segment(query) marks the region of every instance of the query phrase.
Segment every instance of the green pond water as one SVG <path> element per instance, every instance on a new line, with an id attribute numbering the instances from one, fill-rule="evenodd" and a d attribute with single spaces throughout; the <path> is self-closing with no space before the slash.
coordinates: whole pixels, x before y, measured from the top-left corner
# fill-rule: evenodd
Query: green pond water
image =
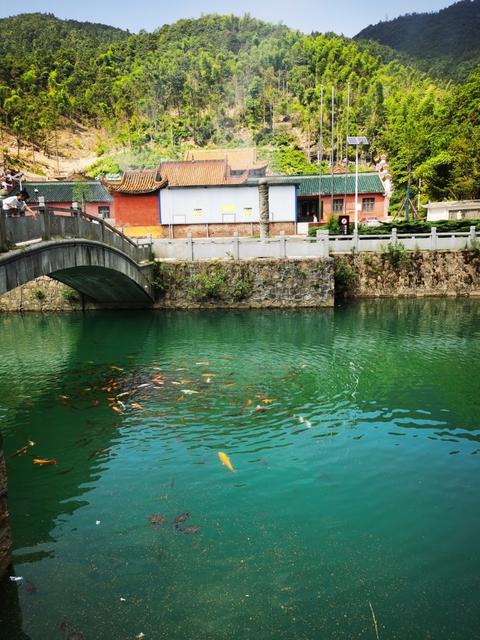
<path id="1" fill-rule="evenodd" d="M 0 585 L 0 636 L 1 640 L 75 638 L 74 630 L 88 640 L 172 639 L 345 640 L 355 639 L 468 640 L 480 637 L 480 301 L 370 301 L 332 310 L 311 311 L 154 313 L 115 312 L 84 315 L 4 315 L 0 317 L 0 422 L 7 462 L 14 565 Z M 236 471 L 232 473 L 218 459 L 219 450 L 227 454 Z M 35 466 L 33 458 L 56 459 L 56 465 Z M 30 441 L 34 442 L 22 456 L 14 454 Z M 149 522 L 152 515 L 165 516 L 159 524 Z"/>

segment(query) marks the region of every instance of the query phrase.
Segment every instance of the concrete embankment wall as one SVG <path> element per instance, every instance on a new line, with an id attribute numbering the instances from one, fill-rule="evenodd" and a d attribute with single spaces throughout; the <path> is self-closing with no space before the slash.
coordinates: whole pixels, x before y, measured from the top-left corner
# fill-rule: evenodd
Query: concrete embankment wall
<path id="1" fill-rule="evenodd" d="M 426 252 L 374 253 L 364 253 L 353 255 L 335 256 L 335 285 L 337 294 L 345 290 L 347 297 L 357 298 L 386 297 L 396 298 L 401 297 L 480 297 L 480 256 L 472 251 L 446 252 L 424 251 Z"/>

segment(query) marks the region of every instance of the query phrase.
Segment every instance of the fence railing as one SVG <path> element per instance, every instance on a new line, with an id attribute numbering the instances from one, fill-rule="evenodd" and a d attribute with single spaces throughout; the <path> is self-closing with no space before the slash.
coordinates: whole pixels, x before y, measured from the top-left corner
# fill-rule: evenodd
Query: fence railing
<path id="1" fill-rule="evenodd" d="M 472 248 L 478 237 L 474 226 L 467 232 L 458 232 L 438 233 L 434 227 L 429 234 L 398 234 L 395 227 L 390 235 L 352 235 L 330 236 L 328 231 L 318 231 L 316 237 L 305 237 L 280 235 L 262 240 L 235 236 L 227 238 L 194 238 L 190 235 L 182 239 L 154 239 L 152 246 L 155 257 L 159 259 L 184 260 L 190 261 L 227 258 L 238 259 L 318 257 L 325 258 L 333 254 L 369 252 L 382 253 L 388 251 L 388 245 L 401 243 L 407 251 L 457 251 Z"/>
<path id="2" fill-rule="evenodd" d="M 0 249 L 5 249 L 22 243 L 60 239 L 83 239 L 101 242 L 126 254 L 137 263 L 148 261 L 151 255 L 151 241 L 137 242 L 126 236 L 120 231 L 100 218 L 87 214 L 76 208 L 67 209 L 63 208 L 39 207 L 35 216 L 5 217 L 4 212 L 0 212 Z"/>

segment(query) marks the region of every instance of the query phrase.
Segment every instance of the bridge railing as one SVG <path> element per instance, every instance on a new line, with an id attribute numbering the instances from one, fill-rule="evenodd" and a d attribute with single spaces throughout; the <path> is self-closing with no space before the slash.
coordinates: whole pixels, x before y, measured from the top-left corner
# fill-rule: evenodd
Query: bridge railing
<path id="1" fill-rule="evenodd" d="M 101 242 L 126 254 L 137 263 L 149 260 L 151 255 L 151 243 L 146 241 L 136 242 L 102 219 L 85 213 L 75 208 L 70 209 L 47 207 L 38 207 L 36 216 L 5 217 L 4 212 L 0 212 L 0 248 L 2 247 L 43 240 L 44 241 L 58 239 L 83 239 Z"/>

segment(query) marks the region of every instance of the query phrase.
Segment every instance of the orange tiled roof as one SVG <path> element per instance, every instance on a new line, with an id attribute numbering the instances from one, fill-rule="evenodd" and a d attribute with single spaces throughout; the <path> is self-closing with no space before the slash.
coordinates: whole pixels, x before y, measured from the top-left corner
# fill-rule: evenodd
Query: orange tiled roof
<path id="1" fill-rule="evenodd" d="M 238 149 L 193 149 L 186 152 L 185 156 L 185 160 L 189 161 L 196 160 L 200 161 L 205 160 L 226 160 L 233 171 L 265 168 L 269 162 L 258 162 L 257 157 L 256 148 L 240 148 Z"/>
<path id="2" fill-rule="evenodd" d="M 245 183 L 248 177 L 248 170 L 239 176 L 231 176 L 228 164 L 226 160 L 202 160 L 200 161 L 192 161 L 162 162 L 160 166 L 160 173 L 163 179 L 168 181 L 168 186 L 172 187 L 191 186 L 212 186 L 241 184 Z"/>
<path id="3" fill-rule="evenodd" d="M 105 186 L 111 191 L 123 193 L 129 193 L 144 194 L 153 192 L 167 185 L 166 180 L 162 179 L 158 170 L 153 170 L 133 170 L 125 171 L 120 181 L 110 181 L 104 180 Z"/>

